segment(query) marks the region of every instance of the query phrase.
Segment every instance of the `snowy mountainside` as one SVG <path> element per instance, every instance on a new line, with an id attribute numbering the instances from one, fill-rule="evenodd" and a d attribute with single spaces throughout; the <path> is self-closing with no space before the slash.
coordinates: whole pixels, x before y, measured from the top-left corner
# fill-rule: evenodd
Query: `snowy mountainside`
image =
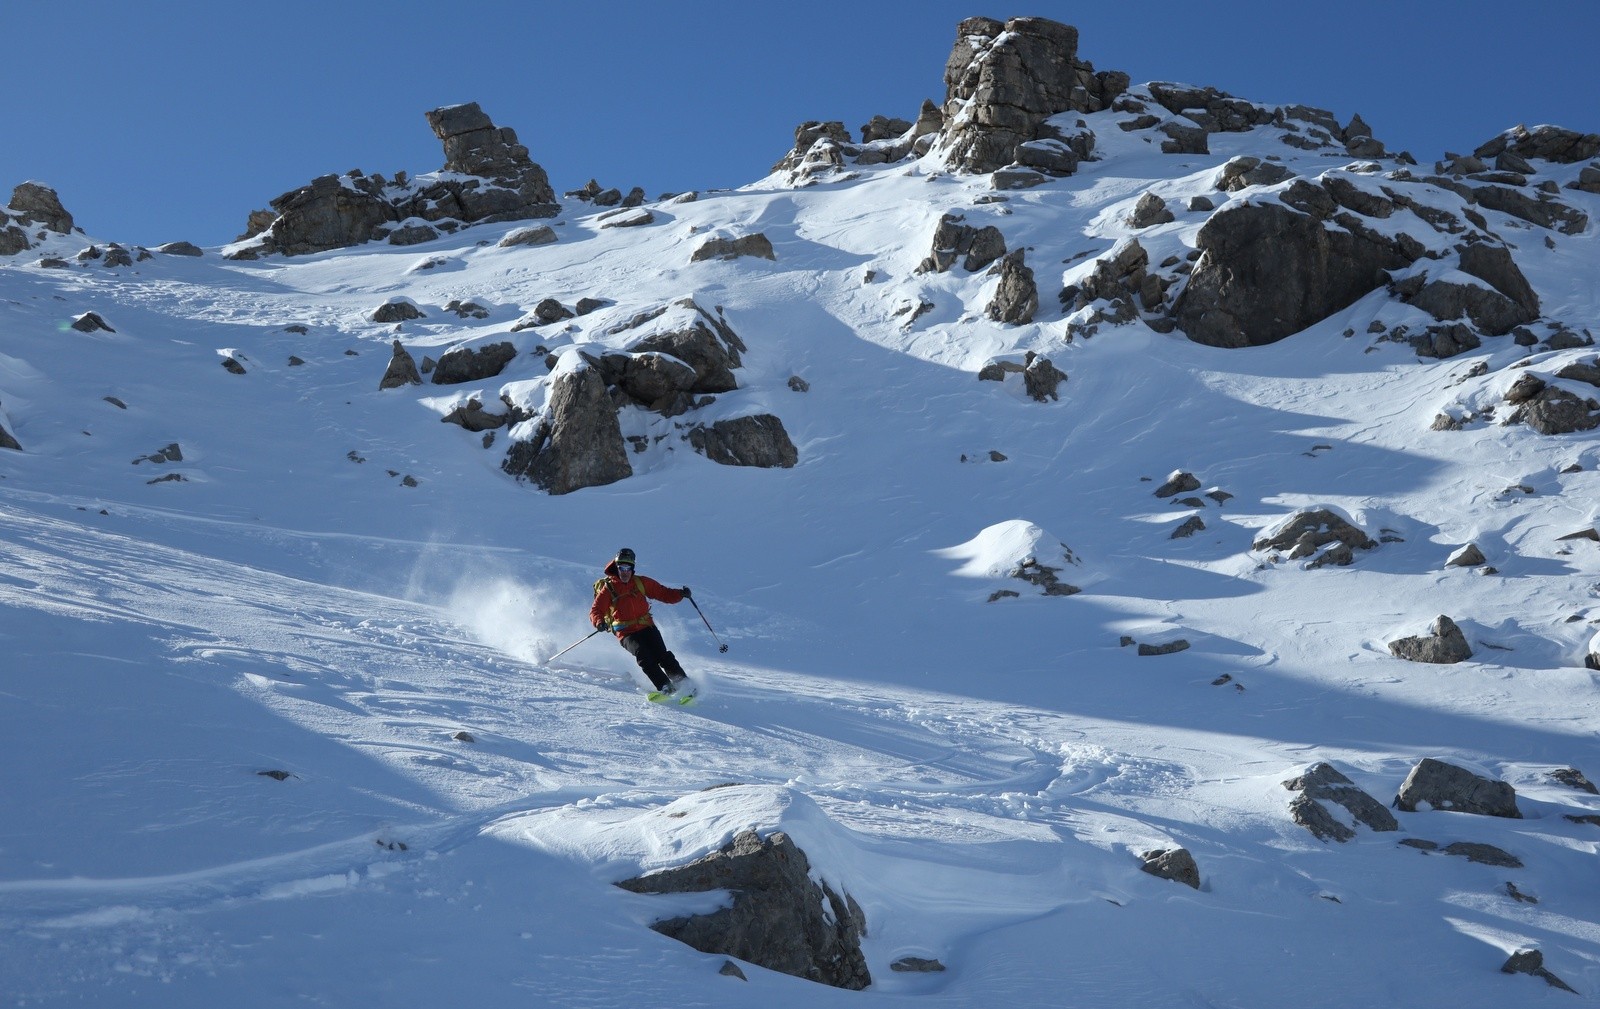
<path id="1" fill-rule="evenodd" d="M 1522 346 L 1510 334 L 1442 360 L 1369 328 L 1417 325 L 1421 311 L 1380 290 L 1271 346 L 1219 350 L 1150 328 L 1151 311 L 1066 339 L 1088 317 L 1057 299 L 1134 237 L 1153 263 L 1186 261 L 1210 215 L 1186 205 L 1276 200 L 1289 180 L 1218 194 L 1216 176 L 1236 156 L 1275 157 L 1302 179 L 1365 175 L 1341 149 L 1285 147 L 1280 126 L 1211 136 L 1207 154 L 1167 154 L 1111 110 L 1084 115 L 1098 146 L 1074 175 L 1003 195 L 926 157 L 648 204 L 651 224 L 617 228 L 586 202 L 562 200 L 553 244 L 500 248 L 518 224 L 480 224 L 411 248 L 376 245 L 258 261 L 162 255 L 119 269 L 0 260 L 0 421 L 23 447 L 0 455 L 0 631 L 8 651 L 0 725 L 9 776 L 0 811 L 0 971 L 16 1004 L 185 1005 L 535 1000 L 552 1006 L 856 1004 L 915 996 L 932 1004 L 1273 1005 L 1564 1005 L 1570 994 L 1498 968 L 1524 948 L 1585 997 L 1600 989 L 1596 862 L 1600 800 L 1551 777 L 1552 770 L 1597 771 L 1595 673 L 1583 665 L 1600 616 L 1600 549 L 1593 541 L 1600 455 L 1593 433 L 1546 434 L 1513 422 L 1504 396 L 1522 375 L 1592 397 L 1563 371 L 1594 361 L 1593 347 Z M 632 476 L 553 496 L 501 470 L 510 429 L 491 439 L 440 420 L 469 397 L 539 410 L 557 377 L 638 338 L 630 319 L 686 300 L 727 322 L 745 345 L 736 389 L 674 417 L 623 405 Z M 791 833 L 821 877 L 862 905 L 873 987 L 851 994 L 749 967 L 742 983 L 647 925 L 724 899 L 629 895 L 612 883 L 713 852 L 744 828 Z M 1326 760 L 1385 805 L 1424 756 L 1513 785 L 1520 820 L 1425 809 L 1344 843 L 1319 840 L 1292 820 L 1285 781 Z M 689 607 L 656 607 L 668 640 L 703 686 L 699 704 L 679 711 L 644 703 L 629 657 L 603 636 L 548 662 L 585 632 L 590 582 L 623 544 L 666 585 L 689 583 L 728 655 Z M 1549 319 L 1594 324 L 1595 227 L 1561 234 L 1488 210 Z M 947 213 L 999 229 L 1035 270 L 1041 309 L 1020 326 L 986 317 L 998 280 L 986 271 L 919 272 Z M 715 465 L 682 439 L 683 425 L 762 412 L 781 417 L 800 460 L 787 470 Z M 460 385 L 377 389 L 394 340 L 419 357 L 509 340 L 519 353 L 500 375 Z M 1253 545 L 1307 508 L 1329 508 L 1376 542 L 1347 565 L 1318 567 Z M 1387 647 L 1443 614 L 1461 625 L 1474 655 L 1451 666 L 1404 662 Z M 976 373 L 1032 352 L 1068 375 L 1053 401 Z M 1140 872 L 1141 854 L 1180 846 L 1195 855 L 1198 890 Z M 775 257 L 692 262 L 705 239 L 761 233 Z M 1493 844 L 1521 865 L 1493 866 L 1396 842 Z M 604 305 L 551 326 L 515 328 L 545 298 Z M 1167 201 L 1173 221 L 1137 228 L 1128 220 L 1147 191 Z M 1047 563 L 1078 593 L 1055 595 L 1012 571 Z M 36 250 L 72 262 L 94 239 L 63 234 Z M 424 313 L 395 327 L 369 317 L 397 297 Z M 891 971 L 906 955 L 939 959 L 940 974 Z M 1486 563 L 1448 569 L 1446 557 L 1471 542 Z M 1193 491 L 1154 494 L 1177 471 L 1195 474 Z M 1562 193 L 1594 220 L 1600 195 Z M 489 310 L 481 320 L 444 311 L 465 299 Z M 87 311 L 112 329 L 70 328 Z"/>

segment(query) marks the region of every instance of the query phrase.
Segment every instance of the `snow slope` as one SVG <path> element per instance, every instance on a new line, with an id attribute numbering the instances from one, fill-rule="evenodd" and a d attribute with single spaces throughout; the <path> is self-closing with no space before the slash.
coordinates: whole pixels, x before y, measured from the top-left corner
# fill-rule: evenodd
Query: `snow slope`
<path id="1" fill-rule="evenodd" d="M 1600 812 L 1600 799 L 1551 780 L 1554 768 L 1598 769 L 1596 675 L 1581 665 L 1600 614 L 1600 546 L 1558 538 L 1596 523 L 1600 441 L 1487 423 L 1435 433 L 1438 412 L 1495 401 L 1524 366 L 1546 375 L 1593 352 L 1530 353 L 1502 338 L 1458 359 L 1420 363 L 1407 347 L 1343 335 L 1398 310 L 1380 293 L 1272 347 L 1225 352 L 1131 325 L 1067 344 L 1054 292 L 1124 236 L 1130 208 L 1146 189 L 1182 202 L 1262 135 L 1213 137 L 1213 155 L 1164 156 L 1109 129 L 1104 154 L 1076 176 L 982 205 L 987 183 L 901 162 L 797 191 L 775 179 L 653 207 L 654 225 L 607 229 L 588 205 L 568 203 L 549 247 L 496 248 L 513 225 L 480 226 L 416 248 L 368 247 L 260 263 L 159 256 L 128 269 L 37 269 L 29 254 L 0 262 L 0 415 L 26 451 L 0 453 L 0 755 L 0 976 L 10 1005 L 535 1004 L 558 1006 L 975 1004 L 1140 1006 L 1565 1005 L 1571 995 L 1498 969 L 1512 951 L 1531 947 L 1585 999 L 1600 989 L 1599 829 L 1563 817 Z M 510 339 L 523 351 L 622 346 L 617 322 L 688 296 L 721 310 L 748 347 L 739 387 L 698 416 L 780 415 L 801 454 L 792 471 L 717 467 L 672 437 L 672 420 L 624 410 L 624 432 L 656 436 L 624 482 L 551 498 L 499 471 L 505 447 L 438 420 L 469 394 L 541 396 L 544 355 L 525 354 L 489 383 L 377 391 L 392 339 L 433 356 L 460 341 Z M 786 830 L 866 912 L 872 989 L 849 994 L 747 966 L 748 983 L 646 926 L 720 899 L 637 897 L 611 883 L 712 851 L 749 827 Z M 1283 781 L 1327 759 L 1385 803 L 1420 757 L 1442 758 L 1515 785 L 1523 820 L 1401 813 L 1402 831 L 1325 844 L 1291 821 Z M 590 582 L 623 544 L 666 584 L 690 583 L 726 654 L 689 607 L 657 607 L 669 641 L 704 687 L 694 708 L 649 706 L 627 655 L 603 637 L 546 661 L 585 633 Z M 980 273 L 914 274 L 940 215 L 950 210 L 1029 248 L 1044 305 L 1035 324 L 1007 328 L 982 316 L 996 281 Z M 1387 541 L 1346 569 L 1269 562 L 1252 539 L 1307 506 L 1330 506 Z M 1532 236 L 1518 258 L 1551 315 L 1594 319 L 1594 226 L 1547 249 Z M 1409 665 L 1385 647 L 1445 613 L 1462 623 L 1476 656 L 1457 666 Z M 1041 352 L 1071 376 L 1056 403 L 973 377 L 983 363 Z M 1397 846 L 1401 837 L 1494 843 L 1525 863 L 1508 870 Z M 1204 883 L 1198 892 L 1140 872 L 1139 853 L 1178 845 L 1195 853 Z M 777 259 L 689 263 L 704 237 L 760 231 Z M 614 304 L 563 326 L 508 332 L 539 300 L 590 297 Z M 1051 598 L 1005 574 L 1023 558 L 1049 553 L 1081 594 Z M 1181 507 L 1151 493 L 1176 468 L 1231 498 Z M 1154 261 L 1186 247 L 1204 217 L 1184 216 L 1140 234 Z M 427 313 L 396 331 L 365 316 L 400 295 Z M 1497 575 L 1442 565 L 1465 542 L 1481 545 Z M 1288 164 L 1311 176 L 1347 161 L 1278 147 Z M 887 965 L 903 955 L 939 958 L 944 974 L 895 974 Z M 1173 655 L 1140 656 L 1124 640 L 1192 645 Z M 66 324 L 91 310 L 116 331 L 81 334 Z M 489 307 L 485 321 L 445 314 L 457 298 Z M 925 299 L 936 307 L 910 327 L 896 311 Z M 73 256 L 88 241 L 63 237 L 43 252 Z M 1170 538 L 1191 513 L 1204 532 Z"/>

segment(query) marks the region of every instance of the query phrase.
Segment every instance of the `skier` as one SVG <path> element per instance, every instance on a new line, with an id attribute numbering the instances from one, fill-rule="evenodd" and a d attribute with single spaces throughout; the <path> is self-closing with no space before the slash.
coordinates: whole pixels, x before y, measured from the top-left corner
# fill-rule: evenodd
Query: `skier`
<path id="1" fill-rule="evenodd" d="M 591 623 L 598 630 L 609 630 L 615 633 L 621 645 L 631 654 L 657 691 L 665 696 L 675 694 L 687 677 L 675 656 L 667 648 L 650 612 L 650 598 L 673 605 L 692 595 L 689 587 L 669 588 L 646 576 L 635 574 L 635 552 L 623 547 L 604 569 L 605 576 L 594 584 L 595 597 L 590 610 Z"/>

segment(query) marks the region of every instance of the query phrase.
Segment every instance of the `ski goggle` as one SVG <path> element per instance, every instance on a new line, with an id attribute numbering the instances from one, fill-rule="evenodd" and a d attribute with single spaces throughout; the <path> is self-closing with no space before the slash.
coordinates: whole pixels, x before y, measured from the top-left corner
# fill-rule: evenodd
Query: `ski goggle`
<path id="1" fill-rule="evenodd" d="M 632 572 L 634 569 L 634 564 L 620 563 L 616 565 L 619 571 L 625 571 Z"/>

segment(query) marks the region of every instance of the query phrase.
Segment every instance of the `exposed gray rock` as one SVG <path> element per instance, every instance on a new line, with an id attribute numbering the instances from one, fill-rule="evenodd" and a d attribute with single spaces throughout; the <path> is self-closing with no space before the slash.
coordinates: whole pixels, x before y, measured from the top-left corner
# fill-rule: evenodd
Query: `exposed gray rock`
<path id="1" fill-rule="evenodd" d="M 1022 144 L 1041 139 L 1040 128 L 1050 117 L 1066 111 L 1093 112 L 1109 107 L 1112 100 L 1129 87 L 1126 73 L 1095 73 L 1092 65 L 1076 60 L 1078 34 L 1075 28 L 1042 18 L 1022 17 L 1003 22 L 977 16 L 962 21 L 944 75 L 947 90 L 944 133 L 937 146 L 948 163 L 959 172 L 991 173 L 1018 160 L 1018 149 Z"/>
<path id="2" fill-rule="evenodd" d="M 98 331 L 117 332 L 100 316 L 94 312 L 85 312 L 75 318 L 70 327 L 78 332 L 89 333 Z"/>
<path id="3" fill-rule="evenodd" d="M 1169 474 L 1167 479 L 1158 489 L 1153 492 L 1155 496 L 1162 498 L 1170 498 L 1182 493 L 1198 490 L 1203 486 L 1194 474 L 1179 470 Z"/>
<path id="4" fill-rule="evenodd" d="M 1279 527 L 1275 534 L 1258 539 L 1252 543 L 1252 550 L 1268 550 L 1287 551 L 1291 560 L 1310 557 L 1325 546 L 1335 543 L 1354 549 L 1368 550 L 1378 546 L 1376 542 L 1363 531 L 1338 514 L 1328 509 L 1309 509 L 1297 513 Z"/>
<path id="5" fill-rule="evenodd" d="M 379 389 L 384 390 L 409 385 L 421 385 L 422 381 L 415 361 L 411 354 L 404 348 L 399 340 L 394 340 L 392 344 L 393 355 L 380 381 Z"/>
<path id="6" fill-rule="evenodd" d="M 515 346 L 506 340 L 476 348 L 464 347 L 455 347 L 442 354 L 432 373 L 432 383 L 442 385 L 479 381 L 499 375 L 517 354 Z"/>
<path id="7" fill-rule="evenodd" d="M 1040 402 L 1057 400 L 1059 386 L 1068 381 L 1068 376 L 1053 365 L 1052 360 L 1037 355 L 1029 351 L 1022 372 L 1025 390 L 1031 399 Z"/>
<path id="8" fill-rule="evenodd" d="M 1237 192 L 1252 186 L 1272 186 L 1295 176 L 1292 170 L 1280 163 L 1251 156 L 1241 155 L 1231 159 L 1223 165 L 1213 183 L 1216 189 L 1226 192 Z"/>
<path id="9" fill-rule="evenodd" d="M 633 475 L 614 405 L 598 369 L 584 367 L 558 375 L 552 381 L 548 404 L 531 435 L 513 443 L 501 465 L 503 470 L 516 478 L 526 478 L 553 495 L 566 494 L 583 488 L 609 484 Z"/>
<path id="10" fill-rule="evenodd" d="M 1525 423 L 1541 434 L 1555 435 L 1592 430 L 1600 426 L 1600 403 L 1593 398 L 1582 398 L 1564 389 L 1554 386 L 1547 386 L 1522 404 L 1510 417 L 1508 421 Z"/>
<path id="11" fill-rule="evenodd" d="M 891 971 L 909 973 L 938 973 L 943 972 L 947 969 L 939 960 L 912 956 L 905 956 L 894 961 L 890 966 Z"/>
<path id="12" fill-rule="evenodd" d="M 1578 768 L 1563 768 L 1549 773 L 1550 777 L 1564 785 L 1591 794 L 1600 794 L 1600 790 Z"/>
<path id="13" fill-rule="evenodd" d="M 1472 651 L 1459 627 L 1448 616 L 1440 615 L 1431 626 L 1429 635 L 1402 638 L 1389 643 L 1388 647 L 1395 656 L 1409 661 L 1436 664 L 1452 664 L 1464 661 L 1472 656 Z"/>
<path id="14" fill-rule="evenodd" d="M 809 878 L 810 864 L 804 852 L 782 831 L 763 839 L 752 831 L 742 831 L 726 848 L 688 864 L 616 884 L 636 893 L 692 893 L 723 890 L 732 893 L 733 905 L 705 915 L 665 919 L 650 927 L 706 953 L 724 954 L 786 974 L 848 990 L 862 990 L 871 984 L 870 972 L 860 949 L 860 937 L 866 933 L 866 920 L 855 900 Z"/>
<path id="15" fill-rule="evenodd" d="M 186 241 L 178 241 L 157 246 L 154 251 L 169 255 L 174 255 L 190 257 L 202 257 L 204 253 L 202 249 Z"/>
<path id="16" fill-rule="evenodd" d="M 986 314 L 991 320 L 1005 324 L 1022 325 L 1031 322 L 1038 307 L 1038 294 L 1033 271 L 1024 264 L 1024 250 L 1019 249 L 1007 254 L 1000 262 L 1000 282 L 994 297 L 986 309 Z"/>
<path id="17" fill-rule="evenodd" d="M 1178 653 L 1192 647 L 1186 639 L 1179 638 L 1172 641 L 1159 644 L 1139 643 L 1135 652 L 1141 656 L 1158 656 Z"/>
<path id="18" fill-rule="evenodd" d="M 1197 864 L 1189 850 L 1180 847 L 1175 849 L 1145 851 L 1140 857 L 1142 861 L 1141 867 L 1144 872 L 1166 879 L 1181 883 L 1196 889 L 1200 889 L 1201 879 Z"/>
<path id="19" fill-rule="evenodd" d="M 1020 580 L 1040 588 L 1045 596 L 1068 596 L 1080 593 L 1082 589 L 1059 579 L 1063 568 L 1044 564 L 1034 557 L 1027 557 L 1008 573 L 1008 577 Z M 1064 558 L 1070 563 L 1077 563 L 1072 553 L 1063 543 Z M 993 602 L 1002 597 L 1002 593 L 994 593 L 987 601 Z M 1009 592 L 1005 595 L 1016 596 L 1016 592 Z"/>
<path id="20" fill-rule="evenodd" d="M 1173 222 L 1175 218 L 1163 199 L 1152 192 L 1146 192 L 1139 199 L 1127 220 L 1129 227 L 1136 229 L 1143 229 L 1159 224 Z"/>
<path id="21" fill-rule="evenodd" d="M 407 299 L 396 298 L 380 306 L 371 313 L 369 317 L 372 322 L 383 324 L 389 324 L 414 320 L 426 317 L 417 305 Z"/>
<path id="22" fill-rule="evenodd" d="M 709 260 L 729 260 L 747 256 L 775 261 L 775 252 L 769 239 L 762 232 L 733 238 L 711 238 L 694 250 L 691 256 L 691 262 L 699 262 Z"/>
<path id="23" fill-rule="evenodd" d="M 537 246 L 555 243 L 559 239 L 554 229 L 545 225 L 531 227 L 518 229 L 506 235 L 497 245 L 501 248 L 509 248 L 523 246 Z"/>
<path id="24" fill-rule="evenodd" d="M 699 378 L 694 368 L 675 357 L 666 354 L 649 351 L 635 354 L 616 353 L 603 355 L 599 363 L 606 382 L 622 391 L 633 402 L 669 416 L 683 413 L 688 407 L 688 393 L 693 392 Z"/>
<path id="25" fill-rule="evenodd" d="M 1544 967 L 1543 953 L 1538 950 L 1522 950 L 1513 954 L 1500 969 L 1502 973 L 1513 974 L 1528 974 L 1542 979 L 1549 985 L 1578 995 L 1575 989 Z"/>
<path id="26" fill-rule="evenodd" d="M 1355 837 L 1355 831 L 1333 816 L 1326 807 L 1329 802 L 1341 806 L 1357 821 L 1378 832 L 1399 830 L 1398 821 L 1381 803 L 1355 785 L 1350 779 L 1326 762 L 1318 762 L 1301 775 L 1283 782 L 1285 789 L 1299 793 L 1291 803 L 1291 815 L 1295 822 L 1308 829 L 1321 840 L 1347 841 Z"/>
<path id="27" fill-rule="evenodd" d="M 1541 125 L 1530 129 L 1520 125 L 1504 132 L 1477 148 L 1474 153 L 1477 158 L 1493 158 L 1508 150 L 1525 159 L 1531 158 L 1566 164 L 1571 164 L 1591 159 L 1600 153 L 1600 134 L 1584 134 L 1550 125 Z"/>
<path id="28" fill-rule="evenodd" d="M 1486 564 L 1487 560 L 1476 544 L 1467 544 L 1452 553 L 1446 562 L 1446 567 L 1472 567 Z"/>
<path id="29" fill-rule="evenodd" d="M 1404 812 L 1415 812 L 1423 803 L 1434 809 L 1505 818 L 1521 818 L 1515 799 L 1515 791 L 1510 784 L 1485 778 L 1463 768 L 1430 758 L 1424 758 L 1412 770 L 1401 787 L 1394 801 L 1395 806 Z"/>
<path id="30" fill-rule="evenodd" d="M 1191 515 L 1170 534 L 1171 539 L 1189 538 L 1206 528 L 1204 521 L 1197 515 Z"/>
<path id="31" fill-rule="evenodd" d="M 442 422 L 455 424 L 469 431 L 480 432 L 500 429 L 512 421 L 507 414 L 496 414 L 486 411 L 478 398 L 471 398 L 464 404 L 460 405 L 441 418 Z"/>
<path id="32" fill-rule="evenodd" d="M 1177 325 L 1195 342 L 1220 347 L 1256 346 L 1276 342 L 1350 305 L 1387 282 L 1390 272 L 1411 265 L 1424 251 L 1420 246 L 1361 225 L 1359 217 L 1341 208 L 1325 188 L 1301 180 L 1284 192 L 1279 200 L 1250 201 L 1223 208 L 1210 217 L 1195 238 L 1201 255 L 1172 312 Z"/>
<path id="33" fill-rule="evenodd" d="M 1006 254 L 1006 244 L 1002 233 L 993 224 L 978 228 L 961 223 L 964 219 L 959 215 L 946 213 L 941 219 L 934 233 L 930 254 L 917 268 L 918 273 L 943 273 L 953 267 L 958 260 L 962 260 L 964 269 L 971 272 L 983 269 Z"/>
<path id="34" fill-rule="evenodd" d="M 432 223 L 454 221 L 469 224 L 555 216 L 560 209 L 543 168 L 532 162 L 511 128 L 495 126 L 475 102 L 431 110 L 425 116 L 444 148 L 445 166 L 431 181 L 406 182 L 401 175 L 392 182 L 357 172 L 322 176 L 271 201 L 271 219 L 264 225 L 255 213 L 245 238 L 261 238 L 258 243 L 230 254 L 230 258 L 255 258 L 264 253 L 299 255 L 356 245 L 384 236 L 402 243 L 438 235 Z M 396 231 L 393 227 L 414 218 L 430 223 L 410 224 Z"/>
<path id="35" fill-rule="evenodd" d="M 73 217 L 62 205 L 57 194 L 53 189 L 34 182 L 24 182 L 16 187 L 6 208 L 22 227 L 36 226 L 58 234 L 70 234 L 75 228 Z"/>
<path id="36" fill-rule="evenodd" d="M 890 118 L 880 115 L 874 115 L 868 123 L 862 126 L 860 130 L 861 140 L 863 144 L 881 140 L 898 138 L 912 129 L 914 123 L 900 118 Z"/>
<path id="37" fill-rule="evenodd" d="M 687 325 L 647 336 L 628 348 L 632 353 L 655 352 L 670 355 L 686 363 L 695 370 L 696 380 L 692 390 L 697 393 L 719 393 L 731 391 L 738 386 L 732 370 L 741 366 L 740 353 L 747 349 L 743 342 L 723 319 L 713 316 L 690 300 L 682 304 L 695 310 L 694 318 Z"/>
<path id="38" fill-rule="evenodd" d="M 715 422 L 708 426 L 697 426 L 689 432 L 688 439 L 693 447 L 713 461 L 725 465 L 748 466 L 764 468 L 792 468 L 798 461 L 798 453 L 779 418 L 768 413 Z"/>
<path id="39" fill-rule="evenodd" d="M 0 449 L 6 449 L 16 451 L 22 451 L 22 447 L 12 434 L 2 425 L 0 425 Z"/>

